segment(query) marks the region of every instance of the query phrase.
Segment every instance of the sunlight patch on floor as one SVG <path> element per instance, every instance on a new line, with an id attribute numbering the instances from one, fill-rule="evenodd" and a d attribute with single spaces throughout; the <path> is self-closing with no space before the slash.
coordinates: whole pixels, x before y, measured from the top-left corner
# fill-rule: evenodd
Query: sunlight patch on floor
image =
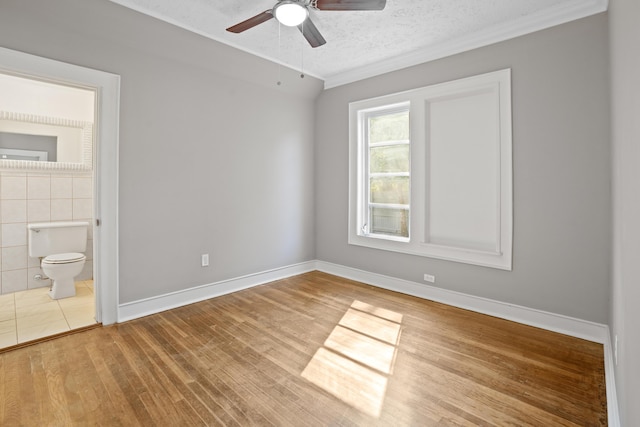
<path id="1" fill-rule="evenodd" d="M 371 416 L 380 417 L 389 377 L 392 373 L 401 332 L 402 315 L 398 313 L 359 301 L 354 301 L 327 339 L 323 347 L 319 348 L 302 373 L 301 376 L 355 408 Z"/>

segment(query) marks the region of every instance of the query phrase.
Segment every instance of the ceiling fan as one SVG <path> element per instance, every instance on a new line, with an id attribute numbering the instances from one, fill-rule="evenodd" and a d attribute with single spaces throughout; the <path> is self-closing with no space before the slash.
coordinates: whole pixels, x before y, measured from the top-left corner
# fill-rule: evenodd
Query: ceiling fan
<path id="1" fill-rule="evenodd" d="M 246 20 L 226 29 L 227 31 L 235 33 L 240 33 L 269 20 L 275 17 L 281 24 L 288 26 L 297 26 L 305 38 L 313 48 L 318 47 L 326 43 L 326 41 L 309 17 L 309 10 L 312 9 L 323 11 L 362 11 L 383 10 L 386 4 L 386 0 L 278 0 L 274 7 Z"/>

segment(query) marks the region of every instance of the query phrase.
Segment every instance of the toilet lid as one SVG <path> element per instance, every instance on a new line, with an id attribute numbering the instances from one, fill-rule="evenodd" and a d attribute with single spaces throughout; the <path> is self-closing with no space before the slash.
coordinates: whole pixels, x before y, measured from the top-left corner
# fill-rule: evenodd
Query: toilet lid
<path id="1" fill-rule="evenodd" d="M 49 264 L 62 264 L 75 262 L 85 260 L 86 256 L 81 253 L 64 253 L 60 254 L 55 254 L 47 256 L 42 262 Z"/>

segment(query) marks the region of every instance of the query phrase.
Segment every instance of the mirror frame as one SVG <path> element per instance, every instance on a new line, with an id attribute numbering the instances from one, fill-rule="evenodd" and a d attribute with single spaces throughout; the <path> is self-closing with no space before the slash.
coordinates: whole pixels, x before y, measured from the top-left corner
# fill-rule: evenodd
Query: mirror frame
<path id="1" fill-rule="evenodd" d="M 93 123 L 83 121 L 19 113 L 4 111 L 0 111 L 0 120 L 7 120 L 38 124 L 79 128 L 82 132 L 82 162 L 77 163 L 67 162 L 58 162 L 0 159 L 0 169 L 5 170 L 58 171 L 80 171 L 84 172 L 93 170 Z"/>

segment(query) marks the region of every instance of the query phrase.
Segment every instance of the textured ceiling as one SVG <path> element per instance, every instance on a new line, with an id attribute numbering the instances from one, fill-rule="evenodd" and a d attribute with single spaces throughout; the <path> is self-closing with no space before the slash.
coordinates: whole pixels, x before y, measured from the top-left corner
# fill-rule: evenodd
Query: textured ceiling
<path id="1" fill-rule="evenodd" d="M 226 28 L 273 7 L 277 0 L 111 0 L 111 1 L 287 66 L 325 80 L 325 86 L 330 87 L 499 41 L 607 10 L 607 0 L 388 0 L 384 11 L 311 11 L 310 17 L 327 41 L 325 45 L 312 49 L 296 28 L 281 26 L 273 19 L 240 34 L 228 33 Z"/>

